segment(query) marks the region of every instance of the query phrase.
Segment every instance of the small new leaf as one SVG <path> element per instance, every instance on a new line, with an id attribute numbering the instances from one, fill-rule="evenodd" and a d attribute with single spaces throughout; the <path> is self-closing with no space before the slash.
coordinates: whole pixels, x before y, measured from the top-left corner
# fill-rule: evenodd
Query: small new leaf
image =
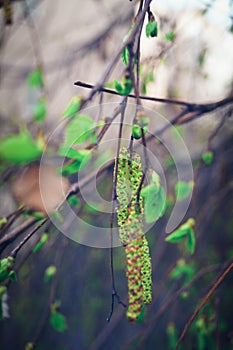
<path id="1" fill-rule="evenodd" d="M 7 221 L 6 217 L 2 217 L 1 219 L 0 217 L 0 230 L 2 226 L 6 223 L 7 223 Z"/>
<path id="2" fill-rule="evenodd" d="M 46 282 L 50 282 L 55 275 L 57 271 L 57 270 L 56 266 L 52 265 L 51 265 L 45 270 L 44 277 L 44 281 Z"/>
<path id="3" fill-rule="evenodd" d="M 69 163 L 67 164 L 69 165 L 64 165 L 61 171 L 63 175 L 70 175 L 76 173 L 86 167 L 89 163 L 91 159 L 92 155 L 90 150 L 82 149 L 84 150 L 64 149 L 60 149 L 59 154 L 65 156 L 74 160 L 73 162 Z M 64 153 L 63 155 L 63 151 L 65 151 Z"/>
<path id="4" fill-rule="evenodd" d="M 183 229 L 181 228 L 176 230 L 165 238 L 165 241 L 172 243 L 176 243 L 180 241 L 185 237 L 187 236 L 189 229 Z"/>
<path id="5" fill-rule="evenodd" d="M 82 101 L 82 97 L 78 96 L 76 96 L 71 100 L 69 104 L 65 110 L 63 114 L 63 119 L 67 118 L 72 117 L 78 112 Z"/>
<path id="6" fill-rule="evenodd" d="M 193 228 L 195 224 L 195 220 L 192 218 L 190 218 L 176 230 L 169 235 L 165 238 L 165 241 L 172 243 L 177 243 L 185 238 L 186 239 L 186 243 L 187 249 L 191 254 L 193 254 L 195 249 L 195 237 L 194 233 Z"/>
<path id="7" fill-rule="evenodd" d="M 146 26 L 146 35 L 148 38 L 151 37 L 157 37 L 158 32 L 158 28 L 157 23 L 156 21 L 149 21 Z"/>
<path id="8" fill-rule="evenodd" d="M 121 54 L 121 57 L 123 62 L 127 67 L 129 64 L 129 59 L 130 55 L 129 52 L 128 47 L 125 47 Z"/>
<path id="9" fill-rule="evenodd" d="M 1 260 L 0 261 L 0 283 L 5 281 L 10 275 L 12 271 L 14 264 L 14 258 L 10 256 L 6 258 L 4 258 Z"/>
<path id="10" fill-rule="evenodd" d="M 42 72 L 40 68 L 37 69 L 30 74 L 29 74 L 28 78 L 28 82 L 29 86 L 34 87 L 43 87 L 43 79 Z"/>
<path id="11" fill-rule="evenodd" d="M 133 85 L 131 79 L 129 79 L 123 78 L 122 82 L 121 84 L 118 80 L 114 80 L 114 86 L 116 90 L 120 95 L 125 95 L 123 96 L 129 95 L 133 87 Z"/>
<path id="12" fill-rule="evenodd" d="M 45 120 L 47 112 L 47 109 L 45 99 L 41 99 L 35 107 L 34 110 L 34 121 L 39 122 L 43 122 Z"/>
<path id="13" fill-rule="evenodd" d="M 169 31 L 169 32 L 165 34 L 165 37 L 167 41 L 173 42 L 175 38 L 175 32 L 173 31 Z"/>
<path id="14" fill-rule="evenodd" d="M 65 316 L 61 313 L 57 311 L 51 310 L 50 321 L 50 323 L 54 329 L 56 331 L 60 333 L 61 333 L 67 330 L 67 324 Z"/>
<path id="15" fill-rule="evenodd" d="M 213 152 L 211 151 L 207 151 L 202 154 L 202 158 L 205 164 L 208 165 L 212 164 L 214 156 Z"/>
<path id="16" fill-rule="evenodd" d="M 193 254 L 195 250 L 195 246 L 196 242 L 194 230 L 191 227 L 189 231 L 188 231 L 186 244 L 187 246 L 187 250 L 192 254 Z"/>
<path id="17" fill-rule="evenodd" d="M 46 243 L 47 243 L 48 239 L 48 235 L 47 233 L 43 233 L 41 237 L 39 242 L 35 245 L 33 249 L 33 253 L 35 253 L 41 250 Z"/>
<path id="18" fill-rule="evenodd" d="M 122 94 L 123 88 L 121 84 L 118 80 L 115 79 L 114 82 L 114 86 L 116 90 L 119 94 Z"/>

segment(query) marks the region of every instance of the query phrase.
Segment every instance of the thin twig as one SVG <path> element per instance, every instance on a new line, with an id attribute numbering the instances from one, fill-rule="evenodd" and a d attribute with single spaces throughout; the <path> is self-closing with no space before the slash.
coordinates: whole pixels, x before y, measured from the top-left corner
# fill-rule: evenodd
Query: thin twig
<path id="1" fill-rule="evenodd" d="M 119 296 L 116 291 L 115 280 L 114 270 L 113 251 L 113 226 L 115 214 L 115 205 L 117 198 L 117 184 L 118 168 L 119 160 L 120 148 L 122 136 L 124 117 L 126 105 L 127 97 L 125 97 L 121 103 L 121 116 L 118 137 L 117 150 L 116 154 L 114 172 L 113 178 L 112 199 L 112 210 L 110 216 L 110 270 L 111 278 L 112 290 L 112 294 L 111 307 L 109 315 L 107 318 L 107 322 L 110 322 L 113 312 L 114 308 L 114 304 L 115 298 L 117 299 L 118 303 L 126 307 L 126 306 L 121 300 Z"/>
<path id="2" fill-rule="evenodd" d="M 38 219 L 34 218 L 30 218 L 19 225 L 3 237 L 0 241 L 0 246 L 2 246 L 4 244 L 9 243 L 13 240 L 19 235 L 38 221 Z"/>
<path id="3" fill-rule="evenodd" d="M 23 240 L 13 249 L 10 255 L 14 258 L 15 258 L 19 251 L 24 245 L 33 235 L 36 231 L 37 231 L 47 222 L 49 218 L 47 217 L 46 217 L 31 231 L 27 234 Z"/>
<path id="4" fill-rule="evenodd" d="M 178 340 L 174 350 L 178 350 L 179 347 L 182 341 L 190 327 L 192 323 L 200 311 L 222 282 L 228 274 L 233 268 L 233 262 L 231 262 L 221 274 L 218 278 L 217 280 L 209 291 L 204 297 L 186 324 Z"/>
<path id="5" fill-rule="evenodd" d="M 191 108 L 193 110 L 198 109 L 202 114 L 205 113 L 212 111 L 220 107 L 233 103 L 233 95 L 231 95 L 223 99 L 216 102 L 210 103 L 194 103 L 181 100 L 174 99 L 168 98 L 161 98 L 142 95 L 139 95 L 140 99 L 154 102 L 171 104 L 178 105 L 185 107 L 187 106 L 190 108 L 189 112 L 191 112 Z M 78 81 L 73 84 L 84 88 L 93 89 L 94 85 L 86 83 L 81 81 Z M 119 93 L 114 90 L 102 87 L 99 87 L 98 91 L 106 92 L 107 93 L 116 95 L 120 95 Z M 136 98 L 137 97 L 133 94 L 129 94 L 128 97 L 132 98 Z"/>

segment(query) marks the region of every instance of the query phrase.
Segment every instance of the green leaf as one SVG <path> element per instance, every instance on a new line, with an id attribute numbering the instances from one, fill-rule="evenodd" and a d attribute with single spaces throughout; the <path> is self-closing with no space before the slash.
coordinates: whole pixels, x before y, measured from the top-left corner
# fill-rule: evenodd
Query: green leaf
<path id="1" fill-rule="evenodd" d="M 35 253 L 42 249 L 43 246 L 47 243 L 48 239 L 48 235 L 47 233 L 43 233 L 41 237 L 39 242 L 34 246 L 32 251 L 34 252 L 32 253 Z"/>
<path id="2" fill-rule="evenodd" d="M 78 96 L 77 96 L 73 98 L 65 110 L 63 114 L 63 119 L 68 118 L 73 116 L 79 111 L 82 100 L 82 97 Z"/>
<path id="3" fill-rule="evenodd" d="M 15 271 L 13 270 L 11 270 L 8 276 L 11 280 L 11 281 L 16 282 L 17 281 L 17 277 Z"/>
<path id="4" fill-rule="evenodd" d="M 34 110 L 34 121 L 39 122 L 43 122 L 45 120 L 47 112 L 47 109 L 45 99 L 41 99 L 35 107 Z"/>
<path id="5" fill-rule="evenodd" d="M 0 217 L 0 229 L 6 222 L 7 224 L 7 220 L 6 217 L 2 217 L 1 219 Z"/>
<path id="6" fill-rule="evenodd" d="M 44 275 L 44 281 L 46 282 L 50 282 L 55 275 L 57 271 L 57 270 L 56 266 L 52 265 L 51 265 L 47 268 L 46 269 Z"/>
<path id="7" fill-rule="evenodd" d="M 68 199 L 69 204 L 73 206 L 78 207 L 80 206 L 80 204 L 79 200 L 76 195 L 71 195 Z"/>
<path id="8" fill-rule="evenodd" d="M 120 95 L 125 95 L 123 96 L 129 95 L 133 87 L 133 85 L 131 79 L 122 78 L 122 85 L 118 80 L 114 80 L 114 86 L 116 90 Z"/>
<path id="9" fill-rule="evenodd" d="M 202 154 L 202 158 L 205 164 L 208 165 L 212 164 L 214 156 L 213 152 L 211 151 L 207 151 Z"/>
<path id="10" fill-rule="evenodd" d="M 6 258 L 4 258 L 1 260 L 0 261 L 0 283 L 5 281 L 10 275 L 13 267 L 14 265 L 14 258 L 10 256 Z"/>
<path id="11" fill-rule="evenodd" d="M 122 93 L 122 95 L 129 95 L 133 88 L 133 85 L 131 79 L 129 79 L 123 78 L 123 88 L 124 86 Z"/>
<path id="12" fill-rule="evenodd" d="M 135 124 L 132 126 L 132 136 L 136 139 L 140 139 L 142 135 L 141 134 L 141 127 L 139 125 Z"/>
<path id="13" fill-rule="evenodd" d="M 16 135 L 11 135 L 5 138 L 0 141 L 0 159 L 6 162 L 14 164 L 25 164 L 30 162 L 40 157 L 42 151 L 36 143 L 32 140 L 31 136 L 28 131 L 29 130 L 23 129 L 20 134 Z"/>
<path id="14" fill-rule="evenodd" d="M 172 243 L 176 243 L 186 238 L 186 242 L 187 248 L 189 252 L 193 253 L 195 249 L 195 236 L 193 230 L 194 224 L 195 226 L 195 220 L 192 218 L 190 218 L 176 230 L 169 235 L 165 238 L 165 241 Z"/>
<path id="15" fill-rule="evenodd" d="M 192 228 L 190 228 L 187 235 L 187 239 L 186 243 L 188 251 L 192 254 L 194 253 L 195 249 L 195 242 L 196 244 L 195 234 Z"/>
<path id="16" fill-rule="evenodd" d="M 165 34 L 165 38 L 166 40 L 171 42 L 174 41 L 175 37 L 175 32 L 173 31 L 169 31 L 169 32 Z"/>
<path id="17" fill-rule="evenodd" d="M 65 316 L 61 313 L 57 311 L 52 311 L 50 317 L 50 323 L 54 329 L 56 331 L 61 333 L 67 330 L 67 324 Z"/>
<path id="18" fill-rule="evenodd" d="M 31 73 L 29 74 L 28 78 L 28 82 L 29 86 L 34 87 L 43 87 L 44 83 L 43 82 L 43 78 L 41 69 L 37 68 L 39 69 L 37 69 Z"/>
<path id="19" fill-rule="evenodd" d="M 158 32 L 158 28 L 157 23 L 156 21 L 149 21 L 146 26 L 146 36 L 149 37 L 157 37 Z"/>
<path id="20" fill-rule="evenodd" d="M 93 134 L 93 130 L 95 125 L 93 120 L 89 117 L 81 114 L 73 118 L 69 124 L 67 125 L 66 132 L 66 145 L 70 147 L 71 146 L 75 144 L 80 144 L 84 142 L 86 140 Z"/>
<path id="21" fill-rule="evenodd" d="M 80 150 L 68 149 L 68 151 L 65 147 L 64 150 L 60 149 L 59 154 L 63 155 L 69 158 L 74 159 L 74 161 L 67 165 L 64 165 L 61 171 L 63 175 L 70 175 L 76 173 L 81 170 L 88 165 L 91 159 L 92 155 L 91 150 L 85 150 L 87 149 Z M 64 154 L 62 154 L 63 152 L 65 150 Z"/>
<path id="22" fill-rule="evenodd" d="M 158 186 L 154 183 L 151 184 L 142 189 L 141 194 L 142 197 L 144 201 L 144 210 L 146 223 L 150 223 L 155 222 L 164 214 L 166 201 L 165 193 L 163 187 L 159 185 L 159 189 Z"/>
<path id="23" fill-rule="evenodd" d="M 129 59 L 130 55 L 129 52 L 128 47 L 125 47 L 121 54 L 121 57 L 123 62 L 127 67 L 129 64 Z"/>
<path id="24" fill-rule="evenodd" d="M 123 88 L 121 84 L 118 80 L 115 79 L 114 82 L 114 86 L 116 90 L 119 94 L 122 94 Z"/>
<path id="25" fill-rule="evenodd" d="M 180 241 L 185 237 L 187 236 L 189 229 L 190 228 L 184 229 L 181 228 L 176 230 L 165 238 L 165 241 L 172 243 L 176 243 Z"/>
<path id="26" fill-rule="evenodd" d="M 194 186 L 194 182 L 192 181 L 188 182 L 180 181 L 176 183 L 175 188 L 176 197 L 178 201 L 180 201 L 188 197 L 192 191 L 192 190 Z"/>

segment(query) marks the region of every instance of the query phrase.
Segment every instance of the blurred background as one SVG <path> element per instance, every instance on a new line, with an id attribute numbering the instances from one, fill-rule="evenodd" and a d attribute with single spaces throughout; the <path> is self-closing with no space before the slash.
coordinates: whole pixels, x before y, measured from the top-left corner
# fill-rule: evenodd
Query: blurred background
<path id="1" fill-rule="evenodd" d="M 176 128 L 178 134 L 171 132 L 164 136 L 165 144 L 160 144 L 153 137 L 148 146 L 161 164 L 167 187 L 167 209 L 164 216 L 150 230 L 147 235 L 150 245 L 153 270 L 153 303 L 148 307 L 139 323 L 132 325 L 126 320 L 124 308 L 116 303 L 111 322 L 106 322 L 111 306 L 111 280 L 109 262 L 109 250 L 89 247 L 68 239 L 51 223 L 44 227 L 23 248 L 16 261 L 17 282 L 8 283 L 8 298 L 2 301 L 5 318 L 0 321 L 0 347 L 6 349 L 25 349 L 28 342 L 36 341 L 36 349 L 47 350 L 54 346 L 57 350 L 94 349 L 173 349 L 178 336 L 198 303 L 233 256 L 233 203 L 232 199 L 233 179 L 233 143 L 232 104 Z M 76 80 L 96 84 L 102 76 L 111 58 L 120 46 L 129 29 L 138 5 L 137 1 L 117 0 L 76 0 L 51 2 L 47 0 L 23 0 L 12 2 L 12 24 L 5 24 L 3 7 L 4 1 L 0 1 L 0 139 L 19 132 L 26 125 L 35 141 L 42 135 L 42 141 L 51 134 L 62 121 L 62 115 L 70 100 L 75 96 L 87 96 L 88 90 L 73 85 Z M 162 1 L 152 1 L 151 9 L 158 21 L 159 33 L 156 39 L 148 39 L 143 30 L 141 44 L 141 93 L 151 96 L 173 98 L 197 103 L 214 102 L 232 95 L 233 89 L 233 1 Z M 184 140 L 193 162 L 195 185 L 191 204 L 185 218 L 196 217 L 195 229 L 197 241 L 195 255 L 189 256 L 182 245 L 173 245 L 165 242 L 165 229 L 175 198 L 174 187 L 177 181 L 176 164 L 166 148 L 166 140 L 170 140 L 175 146 L 180 135 Z M 231 272 L 198 316 L 184 340 L 182 349 L 190 350 L 219 349 L 229 350 L 233 348 L 233 329 L 232 314 L 233 276 Z M 1 172 L 0 200 L 0 216 L 4 218 L 19 207 L 11 190 L 25 167 L 15 166 Z M 122 247 L 114 248 L 114 266 L 117 291 L 124 302 L 127 302 L 127 281 L 125 275 L 125 253 Z M 76 203 L 76 211 L 85 221 L 96 227 L 108 226 L 109 215 L 89 206 Z M 156 130 L 156 115 L 159 114 L 170 120 L 179 112 L 178 108 L 168 104 L 145 102 L 151 118 L 150 133 Z M 49 308 L 52 302 L 64 316 L 67 324 L 63 331 L 56 331 L 48 319 Z M 113 170 L 110 166 L 104 177 L 98 184 L 98 191 L 103 198 L 110 201 L 111 195 Z M 106 105 L 103 110 L 107 117 L 119 101 L 119 97 L 105 94 L 101 97 Z M 22 234 L 6 244 L 0 239 L 1 258 L 6 257 L 22 238 Z M 46 117 L 42 123 L 35 120 L 34 110 L 39 100 L 46 101 Z M 43 85 L 32 87 L 29 76 L 39 67 L 43 73 Z M 109 81 L 110 88 L 113 80 L 121 78 L 124 65 L 119 59 Z M 58 267 L 54 282 L 45 282 L 44 273 L 50 265 Z M 16 229 L 33 215 L 29 212 L 15 221 L 10 230 Z M 34 251 L 42 232 L 48 234 L 48 239 L 42 249 Z M 202 161 L 202 154 L 210 149 L 215 157 L 210 165 Z M 114 157 L 115 148 L 98 152 L 95 162 L 102 157 L 101 164 L 106 160 L 105 153 L 110 152 L 110 157 Z M 101 99 L 98 95 L 88 107 L 96 111 Z M 110 128 L 105 140 L 111 139 L 116 131 Z M 85 235 L 85 228 L 77 227 L 77 235 Z M 183 150 L 177 148 L 178 157 L 182 163 Z M 185 283 L 191 283 L 185 290 L 181 289 Z M 59 145 L 59 137 L 53 141 Z M 83 176 L 87 175 L 88 170 L 84 170 Z M 23 233 L 29 232 L 31 225 Z"/>

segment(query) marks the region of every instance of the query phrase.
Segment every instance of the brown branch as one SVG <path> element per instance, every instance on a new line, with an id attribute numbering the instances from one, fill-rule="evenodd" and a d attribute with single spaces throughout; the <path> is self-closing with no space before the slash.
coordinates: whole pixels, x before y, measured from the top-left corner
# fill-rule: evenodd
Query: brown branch
<path id="1" fill-rule="evenodd" d="M 87 97 L 81 102 L 80 109 L 84 107 L 96 94 L 96 93 L 100 92 L 104 85 L 108 79 L 112 71 L 116 65 L 121 56 L 123 50 L 132 42 L 136 35 L 141 25 L 144 21 L 144 19 L 149 7 L 152 0 L 145 0 L 144 7 L 140 14 L 137 17 L 135 21 L 134 26 L 130 34 L 127 39 L 122 44 L 113 57 L 109 64 L 100 80 L 96 85 L 92 86 L 92 89 Z"/>
<path id="2" fill-rule="evenodd" d="M 207 113 L 212 111 L 220 107 L 226 106 L 227 105 L 233 103 L 233 95 L 231 95 L 223 99 L 216 102 L 210 103 L 194 103 L 181 100 L 174 99 L 168 98 L 161 98 L 149 96 L 142 95 L 138 95 L 140 99 L 145 100 L 161 103 L 165 103 L 187 107 L 188 107 L 188 109 L 187 113 L 190 112 L 188 113 L 194 112 L 196 117 L 196 115 Z M 90 89 L 94 89 L 94 85 L 86 83 L 81 81 L 78 81 L 73 84 L 84 88 Z M 119 96 L 120 94 L 114 90 L 102 87 L 99 87 L 98 91 L 99 91 Z M 129 94 L 128 97 L 132 98 L 136 98 L 135 94 Z M 186 119 L 190 120 L 194 117 L 191 113 L 190 116 Z M 184 120 L 181 121 L 184 122 Z"/>
<path id="3" fill-rule="evenodd" d="M 25 221 L 20 225 L 19 225 L 3 237 L 0 241 L 0 246 L 2 245 L 10 242 L 27 229 L 38 221 L 39 220 L 35 218 L 31 218 Z"/>
<path id="4" fill-rule="evenodd" d="M 189 329 L 192 323 L 200 311 L 222 282 L 228 274 L 233 268 L 233 261 L 232 261 L 221 274 L 218 278 L 217 280 L 209 291 L 204 297 L 201 302 L 195 310 L 194 312 L 186 324 L 179 338 L 174 350 L 178 350 L 178 348 L 187 332 Z"/>
<path id="5" fill-rule="evenodd" d="M 10 255 L 14 258 L 15 258 L 20 249 L 21 249 L 28 240 L 32 237 L 34 233 L 40 229 L 48 220 L 50 218 L 46 217 L 31 231 L 27 234 L 23 240 L 13 249 Z"/>

